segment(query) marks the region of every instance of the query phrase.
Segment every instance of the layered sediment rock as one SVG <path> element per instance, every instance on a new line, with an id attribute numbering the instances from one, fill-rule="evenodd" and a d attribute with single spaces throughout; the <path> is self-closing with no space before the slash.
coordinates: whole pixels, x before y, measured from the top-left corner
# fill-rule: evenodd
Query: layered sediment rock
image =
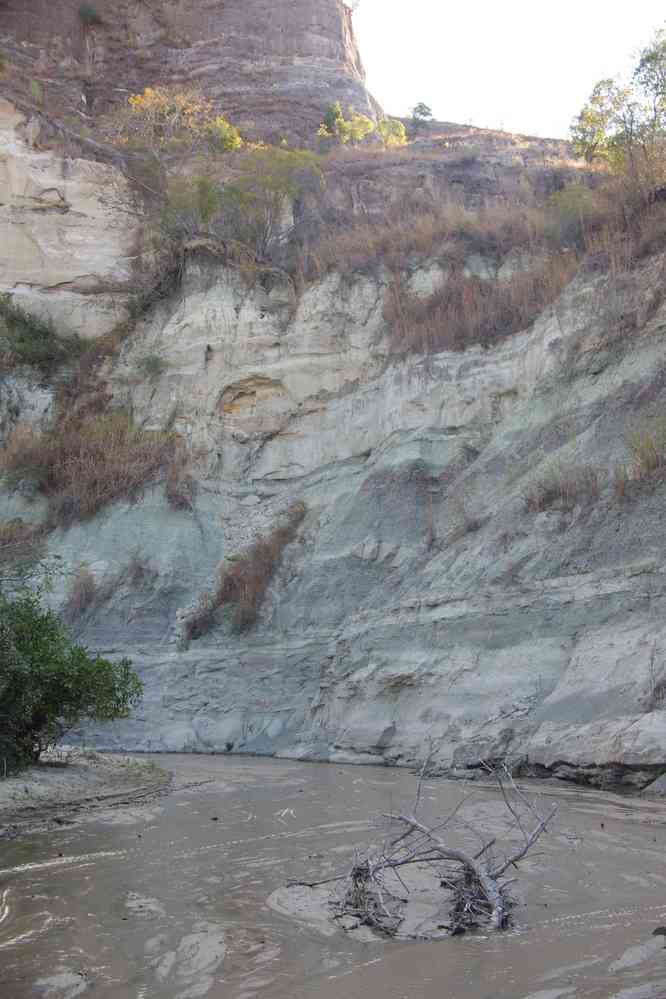
<path id="1" fill-rule="evenodd" d="M 662 709 L 666 550 L 659 493 L 647 490 L 622 503 L 612 488 L 613 471 L 627 461 L 625 431 L 658 415 L 664 403 L 664 308 L 656 307 L 630 340 L 611 336 L 606 309 L 610 277 L 583 273 L 529 330 L 492 349 L 397 359 L 390 354 L 382 311 L 383 279 L 330 277 L 295 300 L 288 280 L 247 285 L 238 273 L 199 255 L 190 260 L 181 295 L 143 325 L 126 347 L 113 376 L 117 401 L 129 403 L 144 425 L 158 427 L 170 418 L 202 458 L 196 513 L 172 512 L 156 486 L 139 505 L 117 505 L 89 524 L 52 537 L 51 548 L 73 569 L 84 561 L 101 582 L 117 578 L 115 593 L 78 623 L 82 637 L 107 651 L 132 655 L 146 683 L 146 698 L 135 719 L 92 733 L 99 745 L 149 750 L 245 751 L 334 760 L 414 763 L 434 740 L 439 765 L 452 772 L 473 768 L 484 758 L 510 754 L 532 772 L 646 784 L 665 764 L 666 714 Z M 236 557 L 296 500 L 305 500 L 309 512 L 298 541 L 288 548 L 255 629 L 235 635 L 225 611 L 216 630 L 182 648 L 178 619 L 212 583 L 219 563 Z M 600 495 L 535 514 L 524 500 L 533 482 L 558 464 L 592 469 L 599 474 Z M 653 257 L 624 286 L 626 309 L 645 303 L 663 264 Z M 166 370 L 151 386 L 132 384 L 131 372 L 147 352 L 161 356 Z M 121 571 L 138 551 L 150 570 L 150 585 L 130 586 Z"/>
<path id="2" fill-rule="evenodd" d="M 94 0 L 95 19 L 81 19 L 77 5 L 61 0 L 36 0 L 28 6 L 5 4 L 0 12 L 0 33 L 17 46 L 13 55 L 19 65 L 29 59 L 46 75 L 58 71 L 58 86 L 44 85 L 50 107 L 59 105 L 68 94 L 70 106 L 76 106 L 84 92 L 87 108 L 95 113 L 123 100 L 123 95 L 157 84 L 197 82 L 247 135 L 277 141 L 284 137 L 304 141 L 313 137 L 327 107 L 335 101 L 373 116 L 378 108 L 365 88 L 364 73 L 354 36 L 350 10 L 339 0 L 215 0 L 202 5 L 198 0 L 138 0 Z"/>
<path id="3" fill-rule="evenodd" d="M 131 656 L 145 681 L 145 701 L 131 720 L 85 733 L 102 748 L 270 753 L 303 758 L 412 764 L 432 748 L 442 770 L 469 773 L 484 759 L 509 755 L 528 772 L 643 785 L 666 768 L 666 543 L 661 486 L 614 489 L 615 473 L 627 464 L 626 432 L 651 426 L 666 405 L 666 310 L 661 300 L 665 259 L 655 254 L 616 280 L 602 269 L 583 271 L 530 328 L 492 347 L 434 354 L 395 354 L 384 309 L 392 277 L 379 263 L 365 274 L 331 273 L 298 292 L 285 272 L 261 267 L 250 276 L 202 249 L 187 256 L 180 289 L 155 305 L 104 372 L 113 400 L 146 429 L 174 428 L 191 449 L 197 483 L 194 510 L 170 508 L 158 483 L 138 502 L 114 504 L 88 523 L 50 534 L 47 548 L 64 566 L 50 599 L 62 607 L 72 576 L 84 564 L 101 586 L 74 626 L 80 638 L 104 653 Z M 372 114 L 347 12 L 340 0 L 200 3 L 97 1 L 99 22 L 82 24 L 75 5 L 38 0 L 29 9 L 5 4 L 0 19 L 16 60 L 40 60 L 42 78 L 57 68 L 59 87 L 45 95 L 50 110 L 78 102 L 84 82 L 88 111 L 109 106 L 149 83 L 199 80 L 247 134 L 304 139 L 313 134 L 325 108 L 335 100 Z M 0 288 L 68 330 L 98 337 L 125 317 L 141 235 L 129 188 L 114 168 L 40 149 L 36 126 L 4 103 L 0 108 Z M 408 153 L 332 158 L 319 217 L 386 216 L 396 204 L 429 207 L 448 199 L 471 208 L 538 190 L 543 199 L 577 172 L 570 165 L 553 172 L 545 157 L 564 153 L 557 144 L 485 134 L 483 150 L 457 152 L 454 127 L 436 142 L 425 139 Z M 210 633 L 186 643 L 183 621 L 221 569 L 271 530 L 294 501 L 308 506 L 297 540 L 285 550 L 254 628 L 238 634 L 224 608 Z M 12 372 L 0 385 L 0 429 L 4 436 L 20 420 L 41 429 L 53 416 L 53 388 Z M 572 469 L 584 470 L 589 487 L 569 502 L 529 503 L 534 484 Z M 426 296 L 449 278 L 441 255 L 401 261 L 406 288 Z M 524 266 L 518 257 L 478 249 L 462 262 L 467 273 L 498 281 Z M 22 490 L 0 496 L 3 520 L 44 516 L 39 502 Z"/>
<path id="4" fill-rule="evenodd" d="M 134 273 L 140 238 L 133 195 L 125 178 L 114 167 L 36 149 L 31 123 L 8 102 L 0 98 L 0 292 L 13 294 L 15 302 L 30 312 L 50 318 L 59 330 L 92 338 L 107 332 L 126 317 L 129 295 L 135 290 Z"/>

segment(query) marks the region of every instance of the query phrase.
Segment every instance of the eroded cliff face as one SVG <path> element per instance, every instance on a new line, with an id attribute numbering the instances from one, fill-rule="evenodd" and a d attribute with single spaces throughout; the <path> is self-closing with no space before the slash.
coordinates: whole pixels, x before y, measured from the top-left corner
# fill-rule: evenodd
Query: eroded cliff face
<path id="1" fill-rule="evenodd" d="M 136 271 L 140 255 L 141 233 L 135 198 L 121 172 L 105 164 L 70 158 L 34 148 L 38 126 L 0 97 L 0 292 L 10 292 L 29 312 L 50 318 L 62 333 L 75 332 L 90 339 L 108 332 L 126 317 L 128 301 L 136 286 Z"/>
<path id="2" fill-rule="evenodd" d="M 297 300 L 287 279 L 247 281 L 237 272 L 201 254 L 190 257 L 180 295 L 164 304 L 135 331 L 109 377 L 118 403 L 130 404 L 144 426 L 161 427 L 169 418 L 200 456 L 198 495 L 194 512 L 170 510 L 158 485 L 140 503 L 115 505 L 90 523 L 51 535 L 49 548 L 71 572 L 86 564 L 100 584 L 104 599 L 75 622 L 79 637 L 110 654 L 131 654 L 146 684 L 145 701 L 133 719 L 85 734 L 102 747 L 149 750 L 237 751 L 355 762 L 415 763 L 433 742 L 440 767 L 456 773 L 505 753 L 534 771 L 598 782 L 621 780 L 643 785 L 665 767 L 666 714 L 662 709 L 666 545 L 660 488 L 619 501 L 613 488 L 613 471 L 627 462 L 625 433 L 663 411 L 666 312 L 653 297 L 665 260 L 653 256 L 623 283 L 623 308 L 637 317 L 632 337 L 614 335 L 607 319 L 613 279 L 605 273 L 582 273 L 530 329 L 495 348 L 399 359 L 391 356 L 381 305 L 389 276 L 320 281 Z M 255 628 L 235 635 L 225 611 L 211 634 L 183 644 L 181 618 L 213 582 L 219 563 L 236 557 L 296 500 L 309 508 L 298 540 L 287 549 Z M 598 472 L 600 495 L 533 513 L 524 499 L 534 481 L 557 462 Z M 146 353 L 159 355 L 166 367 L 149 385 L 132 377 Z M 58 606 L 66 599 L 70 577 L 63 576 L 52 598 Z M 138 577 L 125 571 L 137 558 L 143 567 Z"/>
<path id="3" fill-rule="evenodd" d="M 190 0 L 95 0 L 96 21 L 83 21 L 75 4 L 62 0 L 36 0 L 28 5 L 11 1 L 0 9 L 0 31 L 7 56 L 42 84 L 45 108 L 76 108 L 85 93 L 87 111 L 96 114 L 125 99 L 126 95 L 156 84 L 198 82 L 248 138 L 311 140 L 327 107 L 335 101 L 373 116 L 378 108 L 365 88 L 364 73 L 354 36 L 351 15 L 341 0 L 214 0 L 205 4 Z M 6 80 L 7 88 L 20 84 L 10 73 Z M 50 78 L 57 72 L 57 86 Z"/>
<path id="4" fill-rule="evenodd" d="M 626 434 L 661 416 L 666 398 L 663 286 L 666 258 L 656 253 L 620 276 L 588 266 L 530 327 L 491 348 L 421 355 L 397 353 L 385 312 L 394 275 L 382 266 L 331 273 L 300 288 L 280 269 L 232 267 L 224 255 L 202 245 L 186 253 L 180 286 L 149 309 L 101 372 L 113 405 L 127 409 L 144 429 L 173 428 L 187 446 L 197 487 L 193 510 L 171 508 L 158 481 L 138 502 L 114 503 L 90 522 L 51 532 L 44 544 L 63 569 L 51 596 L 55 608 L 66 609 L 72 580 L 83 566 L 97 581 L 96 599 L 70 620 L 77 636 L 101 652 L 132 657 L 145 683 L 145 701 L 131 720 L 83 733 L 103 748 L 271 753 L 301 758 L 413 764 L 431 749 L 442 770 L 459 773 L 506 754 L 530 771 L 644 785 L 666 769 L 665 548 L 662 487 L 616 490 L 615 475 L 628 461 Z M 247 129 L 316 127 L 322 108 L 335 99 L 370 111 L 345 10 L 337 3 L 227 3 L 198 7 L 155 3 L 112 8 L 99 0 L 104 25 L 77 35 L 63 20 L 46 47 L 47 6 L 2 12 L 30 36 L 30 55 L 60 67 L 75 89 L 93 64 L 104 87 L 129 46 L 128 90 L 153 82 L 159 65 L 169 79 L 200 77 Z M 0 288 L 62 329 L 97 338 L 125 320 L 141 257 L 144 226 L 130 189 L 114 167 L 41 149 L 36 127 L 7 104 L 1 106 Z M 355 155 L 330 161 L 318 220 L 386 215 L 399 203 L 427 209 L 443 201 L 474 208 L 565 183 L 578 169 L 564 163 L 556 176 L 546 159 L 566 153 L 559 144 L 479 133 L 481 148 L 457 150 L 471 138 L 451 126 L 444 144 L 425 139 L 408 154 Z M 207 635 L 188 640 L 184 623 L 219 571 L 272 529 L 293 503 L 306 503 L 306 517 L 282 558 L 255 626 L 238 635 L 224 609 Z M 0 379 L 0 432 L 4 439 L 19 422 L 44 430 L 54 419 L 54 388 L 30 371 L 10 371 Z M 527 500 L 534 484 L 569 468 L 585 470 L 599 486 L 536 511 Z M 413 295 L 428 296 L 450 278 L 441 250 L 430 259 L 404 254 L 401 279 Z M 21 483 L 0 495 L 0 518 L 40 523 L 45 503 Z M 501 282 L 525 262 L 479 247 L 463 261 L 466 273 Z"/>

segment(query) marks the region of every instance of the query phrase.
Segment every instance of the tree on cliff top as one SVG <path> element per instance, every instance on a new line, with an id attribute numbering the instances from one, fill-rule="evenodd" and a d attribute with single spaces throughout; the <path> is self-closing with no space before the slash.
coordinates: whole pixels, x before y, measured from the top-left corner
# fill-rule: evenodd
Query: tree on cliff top
<path id="1" fill-rule="evenodd" d="M 59 618 L 52 612 L 43 608 L 35 594 L 25 592 L 12 598 L 0 595 L 0 758 L 8 768 L 14 769 L 39 759 L 41 752 L 56 745 L 66 732 L 84 718 L 105 721 L 125 717 L 141 697 L 142 685 L 127 658 L 115 663 L 101 657 L 92 655 L 83 647 L 73 643 Z"/>
<path id="2" fill-rule="evenodd" d="M 345 118 L 339 102 L 335 102 L 328 108 L 317 133 L 319 137 L 337 140 L 341 145 L 357 144 L 375 130 L 375 123 L 368 117 L 355 111 L 350 107 L 348 111 L 349 118 Z"/>
<path id="3" fill-rule="evenodd" d="M 642 50 L 628 86 L 611 79 L 603 79 L 596 84 L 588 101 L 572 124 L 571 133 L 576 152 L 590 163 L 596 159 L 605 160 L 616 175 L 624 181 L 639 203 L 645 203 L 657 187 L 666 183 L 666 31 L 660 30 L 654 37 L 650 45 Z"/>
<path id="4" fill-rule="evenodd" d="M 412 126 L 416 131 L 428 124 L 433 118 L 433 113 L 430 107 L 423 102 L 419 102 L 412 108 Z"/>

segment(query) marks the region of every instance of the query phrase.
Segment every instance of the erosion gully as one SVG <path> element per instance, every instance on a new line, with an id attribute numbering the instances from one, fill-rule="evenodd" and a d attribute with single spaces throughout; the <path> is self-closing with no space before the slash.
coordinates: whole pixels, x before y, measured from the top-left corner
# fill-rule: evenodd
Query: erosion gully
<path id="1" fill-rule="evenodd" d="M 74 823 L 0 844 L 0 996 L 4 999 L 72 999 L 80 994 L 102 999 L 303 999 L 472 999 L 658 999 L 666 997 L 666 951 L 663 937 L 652 936 L 653 929 L 666 921 L 666 806 L 547 783 L 532 784 L 530 790 L 559 798 L 559 811 L 552 830 L 516 873 L 519 902 L 514 928 L 501 934 L 482 933 L 428 942 L 354 939 L 311 912 L 285 914 L 270 896 L 290 879 L 314 879 L 348 868 L 357 848 L 382 837 L 375 816 L 407 804 L 414 797 L 414 776 L 400 770 L 211 756 L 155 757 L 175 775 L 173 792 L 152 802 L 93 812 Z M 423 806 L 432 816 L 451 810 L 462 792 L 460 784 L 432 780 L 424 787 Z M 501 802 L 491 788 L 475 791 L 477 820 L 499 828 L 504 819 Z"/>

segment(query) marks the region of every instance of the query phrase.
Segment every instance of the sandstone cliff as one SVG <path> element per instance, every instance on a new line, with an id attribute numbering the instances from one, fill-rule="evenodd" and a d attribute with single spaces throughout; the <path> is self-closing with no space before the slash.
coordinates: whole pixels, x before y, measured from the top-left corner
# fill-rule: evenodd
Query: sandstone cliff
<path id="1" fill-rule="evenodd" d="M 133 390 L 132 401 L 143 420 L 158 426 L 177 401 L 180 429 L 210 460 L 193 515 L 169 511 L 158 489 L 137 505 L 118 505 L 93 522 L 53 537 L 51 547 L 73 568 L 87 562 L 100 582 L 115 577 L 139 549 L 152 573 L 150 585 L 121 585 L 110 600 L 79 623 L 85 639 L 116 653 L 131 652 L 147 683 L 145 703 L 135 720 L 94 735 L 101 745 L 150 750 L 247 751 L 336 760 L 414 763 L 433 739 L 441 766 L 459 769 L 507 752 L 534 768 L 596 781 L 617 777 L 643 784 L 663 769 L 666 720 L 659 695 L 663 669 L 664 573 L 663 505 L 658 489 L 622 504 L 612 490 L 612 469 L 626 460 L 625 429 L 659 413 L 663 404 L 664 312 L 661 308 L 628 343 L 607 343 L 600 304 L 608 292 L 607 277 L 580 277 L 531 329 L 492 351 L 477 349 L 387 364 L 381 305 L 383 281 L 329 279 L 307 292 L 293 315 L 287 287 L 248 291 L 235 273 L 192 260 L 181 299 L 144 327 L 125 352 L 115 377 L 119 385 L 142 351 L 157 351 L 170 365 L 158 384 Z M 294 500 L 305 500 L 309 511 L 301 540 L 290 548 L 257 628 L 239 638 L 227 624 L 183 649 L 178 644 L 178 613 L 211 584 L 219 560 L 236 555 Z M 526 509 L 525 492 L 553 460 L 598 469 L 603 485 L 597 502 L 534 513 Z M 659 258 L 637 272 L 632 293 L 639 308 L 664 264 Z"/>
<path id="2" fill-rule="evenodd" d="M 335 101 L 373 116 L 377 107 L 365 88 L 363 68 L 354 37 L 351 15 L 342 0 L 216 0 L 203 4 L 196 0 L 94 0 L 95 20 L 86 22 L 78 14 L 79 5 L 68 0 L 36 0 L 28 5 L 12 0 L 0 8 L 0 31 L 3 52 L 12 69 L 5 76 L 6 87 L 20 87 L 20 78 L 38 82 L 45 109 L 73 115 L 82 108 L 81 95 L 85 93 L 87 110 L 95 115 L 149 85 L 197 81 L 246 135 L 276 141 L 286 138 L 306 141 L 313 136 L 327 107 Z"/>
<path id="3" fill-rule="evenodd" d="M 298 288 L 288 273 L 268 266 L 246 272 L 201 244 L 185 253 L 179 285 L 147 309 L 103 370 L 109 398 L 148 430 L 173 427 L 191 454 L 196 496 L 191 509 L 170 506 L 158 481 L 138 501 L 109 504 L 94 520 L 51 531 L 45 543 L 65 571 L 57 578 L 52 601 L 64 608 L 81 567 L 93 577 L 96 592 L 71 620 L 80 638 L 106 653 L 132 656 L 146 684 L 145 702 L 132 720 L 85 733 L 102 748 L 270 753 L 301 758 L 412 764 L 434 743 L 436 761 L 448 772 L 466 772 L 484 758 L 509 755 L 529 772 L 644 785 L 666 768 L 663 483 L 658 475 L 644 489 L 622 482 L 629 434 L 657 424 L 666 400 L 663 285 L 666 259 L 658 248 L 617 272 L 603 256 L 589 261 L 533 322 L 491 346 L 423 353 L 396 351 L 387 307 L 398 269 L 412 296 L 426 298 L 450 279 L 448 243 L 427 256 L 405 252 L 394 267 L 331 266 Z M 6 105 L 2 107 L 1 288 L 66 329 L 99 338 L 125 319 L 141 238 L 141 220 L 124 179 L 113 167 L 33 147 L 27 121 Z M 286 126 L 308 118 L 308 128 L 333 97 L 369 108 L 346 14 L 339 3 L 299 3 L 271 7 L 271 45 L 261 27 L 262 3 L 213 4 L 206 27 L 181 4 L 133 7 L 132 87 L 147 79 L 151 52 L 170 73 L 205 77 L 228 109 L 261 131 L 283 113 Z M 339 157 L 327 164 L 327 186 L 316 206 L 319 224 L 385 214 L 398 203 L 435 207 L 443 199 L 471 209 L 552 191 L 577 173 L 562 145 L 450 127 L 438 144 L 425 139 L 406 154 Z M 266 537 L 293 503 L 306 503 L 306 517 L 282 558 L 255 626 L 238 635 L 225 608 L 205 635 L 188 636 L 183 625 L 222 565 L 230 566 L 259 537 Z M 0 430 L 4 440 L 20 422 L 41 429 L 52 423 L 56 388 L 28 369 L 11 369 L 0 378 Z M 499 284 L 531 263 L 479 244 L 461 262 L 465 272 Z M 45 501 L 21 483 L 0 495 L 2 521 L 41 522 Z M 91 51 L 105 73 L 119 73 L 120 49 L 102 32 L 98 49 L 62 47 L 62 58 L 76 76 Z M 159 17 L 171 10 L 184 45 L 167 47 Z M 214 39 L 235 33 L 249 60 L 228 56 Z M 6 10 L 38 46 L 41 28 L 10 7 Z M 585 488 L 561 488 L 568 474 Z M 546 502 L 553 477 L 561 491 Z M 113 30 L 129 30 L 124 13 Z"/>

